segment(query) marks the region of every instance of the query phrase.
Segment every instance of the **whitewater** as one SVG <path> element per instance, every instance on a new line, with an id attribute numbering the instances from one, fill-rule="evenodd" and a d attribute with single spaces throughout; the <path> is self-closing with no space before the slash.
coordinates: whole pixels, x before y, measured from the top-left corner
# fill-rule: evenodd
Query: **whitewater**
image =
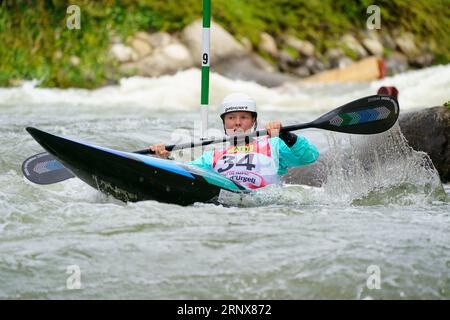
<path id="1" fill-rule="evenodd" d="M 296 131 L 317 146 L 320 153 L 333 155 L 328 167 L 329 178 L 321 188 L 294 184 L 268 188 L 250 197 L 230 197 L 225 205 L 201 204 L 185 207 L 149 201 L 127 204 L 105 196 L 76 178 L 46 186 L 33 185 L 22 176 L 21 165 L 26 158 L 44 150 L 25 132 L 25 127 L 32 126 L 53 133 L 120 150 L 139 150 L 159 141 L 170 144 L 200 137 L 200 70 L 191 69 L 158 78 L 126 77 L 117 84 L 94 90 L 38 88 L 39 80 L 28 81 L 16 88 L 0 88 L 0 295 L 0 299 L 366 299 L 450 299 L 450 213 L 450 184 L 442 185 L 436 171 L 426 155 L 410 148 L 397 125 L 386 133 L 370 136 L 357 136 L 312 129 Z M 399 102 L 401 113 L 441 105 L 448 100 L 450 83 L 450 64 L 409 72 L 367 83 L 333 84 L 326 85 L 291 83 L 275 88 L 268 88 L 253 82 L 233 80 L 212 72 L 210 83 L 209 136 L 223 135 L 218 109 L 221 99 L 230 92 L 245 92 L 255 99 L 258 107 L 260 128 L 269 120 L 279 120 L 286 125 L 312 121 L 326 112 L 361 97 L 375 94 L 380 86 L 396 86 L 400 93 Z M 186 160 L 199 155 L 200 150 L 173 154 L 177 159 Z"/>

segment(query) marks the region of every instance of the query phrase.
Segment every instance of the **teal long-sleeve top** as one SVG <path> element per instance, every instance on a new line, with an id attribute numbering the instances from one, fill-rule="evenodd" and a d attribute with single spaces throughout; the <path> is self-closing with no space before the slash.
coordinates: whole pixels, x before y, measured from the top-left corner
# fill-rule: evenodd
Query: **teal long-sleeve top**
<path id="1" fill-rule="evenodd" d="M 278 137 L 273 137 L 269 139 L 271 150 L 276 151 L 272 153 L 273 157 L 278 157 L 276 160 L 278 164 L 278 175 L 282 175 L 288 172 L 288 167 L 304 166 L 315 162 L 319 158 L 319 153 L 316 147 L 305 138 L 301 136 L 297 136 L 296 142 L 289 148 L 284 141 Z M 199 158 L 189 163 L 199 167 L 212 170 L 213 156 L 214 151 L 212 150 L 206 152 Z"/>

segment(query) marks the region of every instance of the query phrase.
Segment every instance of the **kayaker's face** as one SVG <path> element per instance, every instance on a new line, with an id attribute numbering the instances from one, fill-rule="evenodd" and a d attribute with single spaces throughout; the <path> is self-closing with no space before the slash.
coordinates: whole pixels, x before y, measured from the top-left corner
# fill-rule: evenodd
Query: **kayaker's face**
<path id="1" fill-rule="evenodd" d="M 249 132 L 252 128 L 255 122 L 255 118 L 253 117 L 252 113 L 248 112 L 244 112 L 238 111 L 240 112 L 235 112 L 227 113 L 224 117 L 224 122 L 225 130 L 228 135 L 235 135 Z"/>

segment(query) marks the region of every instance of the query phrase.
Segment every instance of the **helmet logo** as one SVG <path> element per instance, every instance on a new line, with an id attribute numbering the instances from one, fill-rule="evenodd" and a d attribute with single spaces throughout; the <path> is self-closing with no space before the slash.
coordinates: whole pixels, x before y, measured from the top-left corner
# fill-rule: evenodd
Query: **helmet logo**
<path id="1" fill-rule="evenodd" d="M 225 111 L 223 111 L 227 113 L 230 112 L 234 111 L 247 110 L 248 108 L 248 106 L 228 106 L 230 107 L 225 107 Z"/>

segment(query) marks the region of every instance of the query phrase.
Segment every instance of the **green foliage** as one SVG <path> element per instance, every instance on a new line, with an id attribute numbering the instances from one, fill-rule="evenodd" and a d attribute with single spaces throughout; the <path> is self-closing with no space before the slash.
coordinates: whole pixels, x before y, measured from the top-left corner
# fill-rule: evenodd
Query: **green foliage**
<path id="1" fill-rule="evenodd" d="M 358 53 L 353 50 L 347 46 L 345 45 L 341 47 L 343 51 L 346 56 L 353 60 L 357 60 L 358 57 Z"/>
<path id="2" fill-rule="evenodd" d="M 287 47 L 282 48 L 282 52 L 283 51 L 288 54 L 288 55 L 294 59 L 298 59 L 300 56 L 300 54 L 296 49 L 289 46 L 285 46 Z"/>
<path id="3" fill-rule="evenodd" d="M 1 37 L 0 56 L 0 86 L 9 86 L 19 79 L 40 79 L 43 86 L 94 88 L 103 85 L 119 76 L 116 71 L 117 63 L 108 54 L 111 36 L 118 36 L 124 41 L 138 30 L 176 32 L 202 16 L 202 0 L 101 0 L 97 1 L 79 0 L 75 3 L 81 8 L 81 30 L 70 30 L 66 27 L 67 9 L 71 2 L 64 0 L 0 0 L 0 33 Z M 372 0 L 251 0 L 212 0 L 212 18 L 239 39 L 246 36 L 256 48 L 259 42 L 260 33 L 264 31 L 279 39 L 286 34 L 311 41 L 319 53 L 325 52 L 328 48 L 339 47 L 341 36 L 347 33 L 357 34 L 364 29 L 368 15 L 366 11 Z M 378 32 L 408 31 L 414 34 L 418 43 L 437 43 L 432 47 L 437 63 L 448 63 L 450 59 L 450 41 L 448 29 L 450 0 L 379 0 L 375 3 L 380 7 L 382 29 Z M 286 47 L 287 52 L 294 53 Z"/>

